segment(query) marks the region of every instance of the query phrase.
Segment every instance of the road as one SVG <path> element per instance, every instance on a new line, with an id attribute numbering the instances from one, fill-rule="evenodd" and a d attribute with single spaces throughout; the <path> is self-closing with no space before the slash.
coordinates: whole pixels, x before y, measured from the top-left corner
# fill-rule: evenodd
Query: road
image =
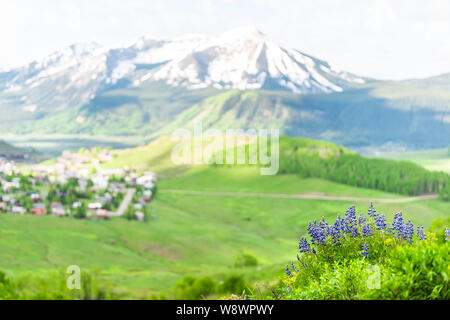
<path id="1" fill-rule="evenodd" d="M 431 194 L 409 197 L 385 198 L 370 198 L 346 196 L 331 196 L 320 193 L 294 194 L 263 193 L 232 192 L 220 192 L 200 191 L 172 189 L 167 189 L 165 190 L 157 190 L 161 193 L 170 193 L 190 195 L 219 196 L 253 197 L 275 198 L 298 199 L 306 199 L 332 201 L 347 201 L 364 202 L 393 203 L 409 202 L 414 201 L 430 199 L 437 199 L 439 194 Z"/>
<path id="2" fill-rule="evenodd" d="M 117 211 L 112 213 L 111 215 L 114 216 L 122 216 L 125 212 L 133 198 L 135 191 L 134 187 L 133 189 L 127 189 L 127 192 L 119 207 Z"/>

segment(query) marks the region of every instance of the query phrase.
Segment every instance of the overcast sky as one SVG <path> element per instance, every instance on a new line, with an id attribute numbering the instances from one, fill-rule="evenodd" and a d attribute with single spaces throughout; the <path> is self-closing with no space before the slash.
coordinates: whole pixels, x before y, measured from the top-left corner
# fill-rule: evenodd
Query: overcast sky
<path id="1" fill-rule="evenodd" d="M 94 41 L 108 45 L 124 42 L 145 35 L 167 40 L 188 33 L 200 33 L 216 35 L 234 27 L 245 26 L 255 26 L 273 40 L 328 61 L 337 67 L 361 75 L 384 79 L 399 79 L 425 77 L 450 71 L 450 1 L 446 0 L 263 0 L 151 0 L 0 0 L 0 67 L 12 67 L 20 65 L 76 42 Z"/>

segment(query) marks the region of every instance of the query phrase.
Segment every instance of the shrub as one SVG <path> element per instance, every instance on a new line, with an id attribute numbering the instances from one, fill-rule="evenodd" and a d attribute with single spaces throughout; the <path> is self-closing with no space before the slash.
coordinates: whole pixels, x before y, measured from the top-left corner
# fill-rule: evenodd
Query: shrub
<path id="1" fill-rule="evenodd" d="M 187 276 L 180 281 L 175 285 L 175 298 L 178 299 L 195 300 L 205 298 L 209 295 L 215 293 L 217 288 L 217 283 L 211 278 L 207 276 L 206 277 L 196 278 L 191 276 Z"/>
<path id="2" fill-rule="evenodd" d="M 448 262 L 449 250 L 450 230 L 444 226 L 445 220 L 437 220 L 432 225 L 440 234 L 446 234 L 439 242 L 433 233 L 425 233 L 422 225 L 415 228 L 411 221 L 405 221 L 401 212 L 395 214 L 392 226 L 387 225 L 383 214 L 378 214 L 371 204 L 367 215 L 357 215 L 354 206 L 348 208 L 343 219 L 338 217 L 333 224 L 328 224 L 324 219 L 309 224 L 308 229 L 310 241 L 303 237 L 299 243 L 299 252 L 296 263 L 292 262 L 285 267 L 286 278 L 281 286 L 273 292 L 272 298 L 299 299 L 448 299 L 450 267 Z"/>
<path id="3" fill-rule="evenodd" d="M 242 254 L 236 259 L 235 263 L 235 267 L 239 267 L 237 268 L 244 267 L 253 267 L 258 265 L 258 261 L 257 261 L 256 257 L 253 256 L 249 254 Z"/>
<path id="4" fill-rule="evenodd" d="M 381 274 L 381 289 L 368 292 L 368 298 L 381 299 L 442 299 L 446 300 L 450 299 L 450 287 L 449 283 L 450 269 L 449 263 L 450 251 L 449 245 L 444 244 L 442 245 L 428 240 L 422 243 L 418 243 L 413 246 L 398 246 L 390 253 L 389 270 Z"/>
<path id="5" fill-rule="evenodd" d="M 67 286 L 66 282 L 67 278 L 67 274 L 62 270 L 36 274 L 26 274 L 15 277 L 9 277 L 4 273 L 0 271 L 0 300 L 13 300 L 17 299 L 24 300 L 28 299 L 39 300 L 70 300 L 75 299 L 94 300 L 113 299 L 118 298 L 107 284 L 100 284 L 97 274 L 93 272 L 82 272 L 81 277 L 81 286 L 80 290 L 70 290 Z"/>
<path id="6" fill-rule="evenodd" d="M 245 291 L 246 291 L 247 285 L 242 275 L 229 275 L 224 281 L 221 287 L 221 291 L 224 293 L 228 293 L 241 294 Z"/>

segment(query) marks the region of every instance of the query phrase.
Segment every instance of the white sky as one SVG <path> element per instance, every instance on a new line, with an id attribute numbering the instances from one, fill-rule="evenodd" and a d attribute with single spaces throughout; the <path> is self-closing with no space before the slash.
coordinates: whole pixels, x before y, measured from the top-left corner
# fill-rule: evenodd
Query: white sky
<path id="1" fill-rule="evenodd" d="M 12 67 L 20 65 L 76 42 L 93 41 L 108 45 L 131 40 L 143 35 L 164 39 L 168 39 L 188 33 L 201 33 L 216 35 L 234 27 L 245 26 L 255 26 L 273 40 L 328 61 L 337 67 L 361 75 L 384 79 L 399 79 L 428 76 L 450 72 L 450 0 L 442 0 L 240 0 L 140 0 L 0 0 L 0 67 Z"/>

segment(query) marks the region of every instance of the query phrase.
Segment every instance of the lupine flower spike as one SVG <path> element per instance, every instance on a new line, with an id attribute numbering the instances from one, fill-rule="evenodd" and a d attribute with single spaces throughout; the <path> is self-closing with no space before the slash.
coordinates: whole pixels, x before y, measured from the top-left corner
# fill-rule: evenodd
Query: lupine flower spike
<path id="1" fill-rule="evenodd" d="M 293 277 L 293 276 L 289 268 L 289 265 L 286 265 L 285 272 L 288 277 Z"/>
<path id="2" fill-rule="evenodd" d="M 417 238 L 418 236 L 420 240 L 424 240 L 426 239 L 426 235 L 424 231 L 423 230 L 423 226 L 418 226 L 417 229 Z"/>
<path id="3" fill-rule="evenodd" d="M 364 257 L 368 258 L 369 256 L 369 248 L 367 244 L 365 243 L 363 244 L 362 245 L 362 250 L 361 255 Z"/>

